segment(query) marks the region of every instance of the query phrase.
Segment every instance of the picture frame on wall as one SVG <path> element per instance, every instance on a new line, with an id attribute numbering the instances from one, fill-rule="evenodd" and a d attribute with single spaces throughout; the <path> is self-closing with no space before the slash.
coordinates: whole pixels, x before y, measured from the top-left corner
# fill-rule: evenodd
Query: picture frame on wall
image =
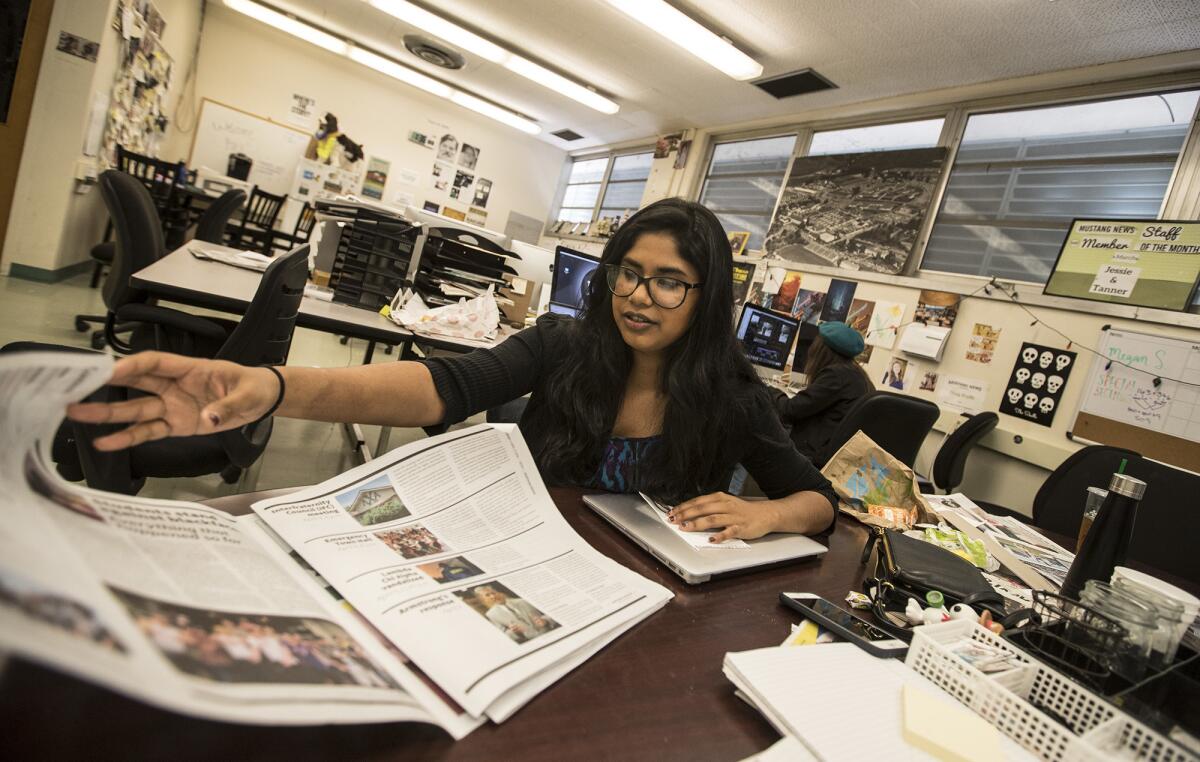
<path id="1" fill-rule="evenodd" d="M 749 231 L 732 231 L 728 233 L 728 238 L 731 250 L 733 256 L 739 256 L 743 254 L 751 234 Z"/>

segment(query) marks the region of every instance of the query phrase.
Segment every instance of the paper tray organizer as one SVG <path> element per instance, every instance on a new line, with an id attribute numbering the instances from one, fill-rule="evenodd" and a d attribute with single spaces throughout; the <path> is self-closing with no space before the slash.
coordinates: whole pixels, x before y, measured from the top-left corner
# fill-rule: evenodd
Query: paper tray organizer
<path id="1" fill-rule="evenodd" d="M 1172 742 L 1121 712 L 1118 708 L 1031 657 L 974 622 L 959 620 L 917 628 L 904 663 L 916 672 L 928 678 L 1029 751 L 1046 760 L 1067 762 L 1114 758 L 1172 762 L 1196 759 Z M 1022 666 L 990 677 L 951 652 L 947 646 L 968 638 L 1012 654 Z"/>

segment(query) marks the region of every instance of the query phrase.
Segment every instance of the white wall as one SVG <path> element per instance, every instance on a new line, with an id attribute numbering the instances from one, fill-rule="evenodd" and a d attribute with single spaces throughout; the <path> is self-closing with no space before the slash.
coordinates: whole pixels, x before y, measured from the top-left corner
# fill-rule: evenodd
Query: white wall
<path id="1" fill-rule="evenodd" d="M 87 261 L 90 247 L 101 239 L 107 214 L 94 187 L 81 195 L 76 192 L 75 174 L 76 162 L 84 158 L 82 148 L 94 91 L 111 91 L 120 52 L 119 37 L 110 23 L 117 0 L 57 0 L 53 11 L 18 176 L 8 231 L 4 243 L 4 265 L 20 264 L 38 270 L 45 278 L 74 264 Z M 192 0 L 155 0 L 167 23 L 163 45 L 177 64 L 168 97 L 168 104 L 177 99 L 184 71 L 191 58 L 199 17 L 199 4 Z M 102 43 L 95 64 L 54 50 L 60 30 Z"/>
<path id="2" fill-rule="evenodd" d="M 433 189 L 431 174 L 436 151 L 409 142 L 408 136 L 413 130 L 436 137 L 446 133 L 481 149 L 474 175 L 494 181 L 487 207 L 487 228 L 503 231 L 511 210 L 542 220 L 548 216 L 565 152 L 491 119 L 479 115 L 263 25 L 215 3 L 210 3 L 200 51 L 196 94 L 286 125 L 293 92 L 315 98 L 318 117 L 329 111 L 337 116 L 340 129 L 356 142 L 363 144 L 367 159 L 375 155 L 392 163 L 383 200 L 390 203 L 397 192 L 412 193 L 419 207 L 426 199 L 467 211 L 474 189 L 458 202 Z M 168 136 L 168 148 L 187 160 L 193 135 L 174 133 Z M 404 169 L 417 172 L 417 184 L 403 185 L 400 175 Z"/>

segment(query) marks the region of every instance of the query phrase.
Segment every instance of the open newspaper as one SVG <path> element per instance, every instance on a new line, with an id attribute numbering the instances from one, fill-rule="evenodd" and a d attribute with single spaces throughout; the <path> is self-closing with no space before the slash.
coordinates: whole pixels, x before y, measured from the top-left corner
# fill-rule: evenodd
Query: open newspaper
<path id="1" fill-rule="evenodd" d="M 569 528 L 548 495 L 523 440 L 514 427 L 480 426 L 417 442 L 315 487 L 255 504 L 253 514 L 237 517 L 199 504 L 136 498 L 91 490 L 60 480 L 49 461 L 49 445 L 67 402 L 82 398 L 107 380 L 112 362 L 102 355 L 38 354 L 0 356 L 0 437 L 0 499 L 6 519 L 0 526 L 0 650 L 37 660 L 155 704 L 206 718 L 266 724 L 307 724 L 415 721 L 434 723 L 459 739 L 489 718 L 500 722 L 542 690 L 668 601 L 671 593 L 594 551 Z"/>

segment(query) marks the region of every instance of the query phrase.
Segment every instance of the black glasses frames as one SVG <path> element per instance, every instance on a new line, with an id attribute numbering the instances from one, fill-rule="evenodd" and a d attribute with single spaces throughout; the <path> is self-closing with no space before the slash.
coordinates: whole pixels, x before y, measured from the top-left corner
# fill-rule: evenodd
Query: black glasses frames
<path id="1" fill-rule="evenodd" d="M 628 267 L 617 264 L 605 264 L 606 284 L 613 295 L 620 297 L 629 297 L 645 282 L 651 300 L 660 307 L 666 309 L 675 309 L 683 304 L 690 290 L 702 287 L 703 283 L 690 283 L 676 278 L 665 276 L 645 276 Z"/>

